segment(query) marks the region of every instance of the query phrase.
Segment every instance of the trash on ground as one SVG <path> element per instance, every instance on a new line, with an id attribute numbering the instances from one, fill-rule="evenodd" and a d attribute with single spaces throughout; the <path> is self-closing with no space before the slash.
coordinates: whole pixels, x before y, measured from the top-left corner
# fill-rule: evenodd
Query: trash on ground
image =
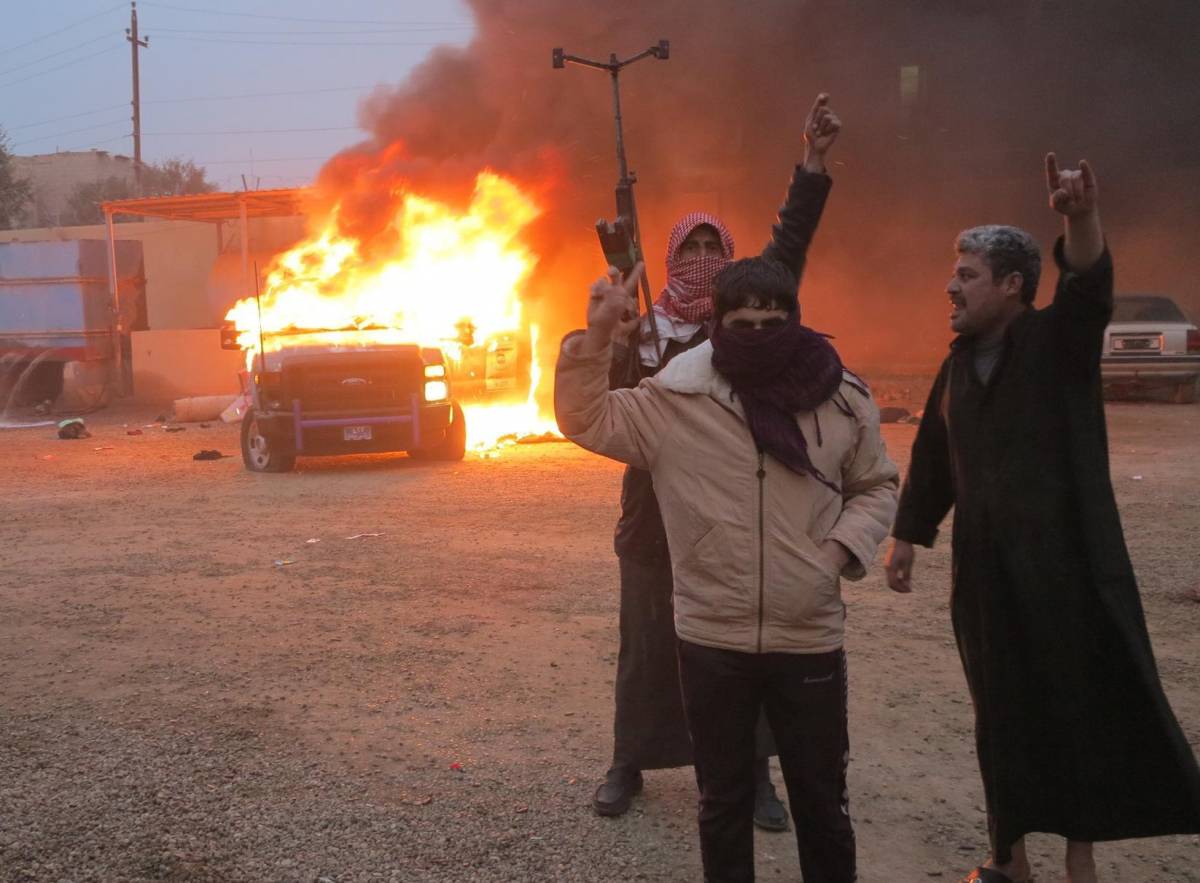
<path id="1" fill-rule="evenodd" d="M 87 429 L 84 421 L 80 418 L 68 418 L 58 423 L 58 430 L 57 434 L 59 439 L 75 439 L 90 438 L 91 434 Z"/>
<path id="2" fill-rule="evenodd" d="M 380 533 L 361 533 L 346 537 L 345 539 L 350 540 L 365 538 L 381 537 L 384 534 Z"/>
<path id="3" fill-rule="evenodd" d="M 164 431 L 170 433 L 174 433 L 186 431 L 186 427 L 175 425 L 168 425 L 163 427 Z"/>
<path id="4" fill-rule="evenodd" d="M 320 538 L 310 538 L 305 541 L 306 544 L 315 544 L 320 542 Z"/>
<path id="5" fill-rule="evenodd" d="M 1139 481 L 1143 480 L 1143 475 L 1137 474 L 1139 475 L 1134 475 L 1132 476 L 1132 480 Z"/>
<path id="6" fill-rule="evenodd" d="M 139 429 L 131 429 L 126 431 L 126 436 L 135 436 L 144 435 L 143 430 Z"/>
<path id="7" fill-rule="evenodd" d="M 193 460 L 202 461 L 218 460 L 224 458 L 232 456 L 223 454 L 218 450 L 214 449 L 203 449 L 193 455 Z"/>
<path id="8" fill-rule="evenodd" d="M 881 424 L 897 423 L 901 422 L 912 414 L 906 409 L 901 407 L 891 406 L 886 406 L 880 409 L 880 420 Z"/>
<path id="9" fill-rule="evenodd" d="M 292 565 L 296 563 L 293 559 L 278 559 L 273 562 L 276 567 L 282 567 Z"/>
<path id="10" fill-rule="evenodd" d="M 116 448 L 111 445 L 101 445 L 93 448 L 94 451 L 99 452 L 109 450 L 113 450 Z"/>

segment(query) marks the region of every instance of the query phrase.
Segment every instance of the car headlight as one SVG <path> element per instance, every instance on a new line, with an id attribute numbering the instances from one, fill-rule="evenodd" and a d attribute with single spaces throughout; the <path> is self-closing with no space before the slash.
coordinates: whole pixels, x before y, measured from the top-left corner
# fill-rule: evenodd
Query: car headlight
<path id="1" fill-rule="evenodd" d="M 424 399 L 429 402 L 445 400 L 449 397 L 449 392 L 447 383 L 443 380 L 431 380 L 424 383 Z"/>
<path id="2" fill-rule="evenodd" d="M 446 369 L 444 365 L 438 364 L 424 366 L 424 378 L 444 378 L 446 375 Z"/>

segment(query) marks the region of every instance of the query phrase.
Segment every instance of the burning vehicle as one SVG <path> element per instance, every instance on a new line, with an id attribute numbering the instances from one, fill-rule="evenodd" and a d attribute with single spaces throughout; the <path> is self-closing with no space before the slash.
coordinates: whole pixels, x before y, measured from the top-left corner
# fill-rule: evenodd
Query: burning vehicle
<path id="1" fill-rule="evenodd" d="M 495 444 L 498 439 L 547 431 L 553 422 L 540 416 L 535 396 L 541 373 L 536 360 L 537 327 L 523 314 L 522 287 L 538 261 L 519 234 L 540 212 L 533 200 L 507 179 L 486 170 L 478 174 L 470 203 L 457 208 L 397 186 L 389 191 L 390 213 L 368 240 L 340 215 L 344 207 L 336 203 L 318 231 L 272 261 L 259 294 L 238 301 L 228 312 L 225 345 L 244 349 L 248 360 L 242 383 L 249 403 L 242 425 L 242 460 L 252 472 L 290 471 L 297 457 L 402 451 L 422 460 L 459 460 L 469 448 Z"/>
<path id="2" fill-rule="evenodd" d="M 297 456 L 322 456 L 361 453 L 406 452 L 414 458 L 437 460 L 462 460 L 466 449 L 466 421 L 462 407 L 452 397 L 447 361 L 440 349 L 409 344 L 366 344 L 357 332 L 348 346 L 335 340 L 290 345 L 268 354 L 249 378 L 250 407 L 242 418 L 241 451 L 245 468 L 257 472 L 283 472 L 292 470 Z"/>

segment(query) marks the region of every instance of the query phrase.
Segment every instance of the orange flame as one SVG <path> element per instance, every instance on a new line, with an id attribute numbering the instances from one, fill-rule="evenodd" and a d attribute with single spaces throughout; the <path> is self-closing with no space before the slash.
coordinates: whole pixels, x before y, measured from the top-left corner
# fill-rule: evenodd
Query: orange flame
<path id="1" fill-rule="evenodd" d="M 431 198 L 409 192 L 398 193 L 391 228 L 398 246 L 387 256 L 370 255 L 359 240 L 337 233 L 338 205 L 322 231 L 276 258 L 267 275 L 261 297 L 238 300 L 225 317 L 236 326 L 251 369 L 262 337 L 269 352 L 321 341 L 368 347 L 378 343 L 413 343 L 442 349 L 454 370 L 458 365 L 464 387 L 468 375 L 480 375 L 496 361 L 497 338 L 509 341 L 503 349 L 510 359 L 524 345 L 529 351 L 519 356 L 529 369 L 504 381 L 510 400 L 501 404 L 486 398 L 491 379 L 474 391 L 485 401 L 459 400 L 465 409 L 469 446 L 474 449 L 494 448 L 502 439 L 555 431 L 553 419 L 540 416 L 536 390 L 542 373 L 537 355 L 537 330 L 523 314 L 521 292 L 538 259 L 521 239 L 521 232 L 542 213 L 540 207 L 513 182 L 487 169 L 478 174 L 470 203 L 462 212 Z M 462 367 L 474 356 L 475 371 Z"/>

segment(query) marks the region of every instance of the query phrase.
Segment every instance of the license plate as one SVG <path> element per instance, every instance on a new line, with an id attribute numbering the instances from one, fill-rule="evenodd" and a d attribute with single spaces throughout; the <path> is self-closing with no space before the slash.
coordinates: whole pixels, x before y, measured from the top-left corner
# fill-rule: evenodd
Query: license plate
<path id="1" fill-rule="evenodd" d="M 1114 337 L 1112 340 L 1112 349 L 1125 351 L 1130 350 L 1158 350 L 1160 347 L 1160 338 L 1156 337 Z"/>
<path id="2" fill-rule="evenodd" d="M 346 441 L 363 441 L 372 440 L 372 426 L 352 426 L 344 427 L 343 432 L 343 439 Z"/>

